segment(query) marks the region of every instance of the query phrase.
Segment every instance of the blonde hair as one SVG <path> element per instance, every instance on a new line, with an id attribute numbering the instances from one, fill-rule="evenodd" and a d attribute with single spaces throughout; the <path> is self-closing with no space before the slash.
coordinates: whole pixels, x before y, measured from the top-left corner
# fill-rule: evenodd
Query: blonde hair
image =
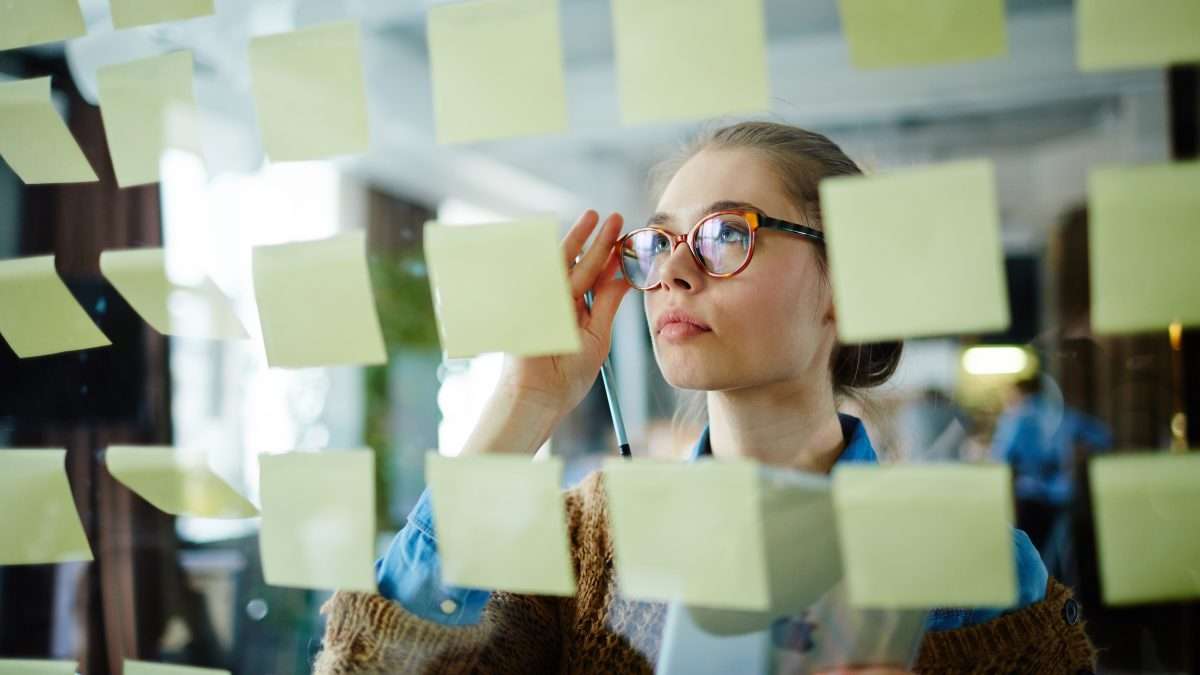
<path id="1" fill-rule="evenodd" d="M 797 127 L 773 122 L 753 121 L 724 126 L 700 133 L 673 156 L 657 165 L 651 172 L 651 188 L 654 195 L 661 195 L 667 184 L 683 164 L 700 152 L 709 149 L 749 149 L 761 154 L 787 194 L 803 215 L 804 225 L 823 231 L 818 188 L 820 181 L 831 176 L 861 175 L 862 171 L 836 144 L 824 135 Z M 881 342 L 856 345 L 837 345 L 831 355 L 830 367 L 835 397 L 840 402 L 851 397 L 868 411 L 874 407 L 862 391 L 885 383 L 897 369 L 901 355 L 903 342 Z M 673 421 L 673 426 L 687 428 L 702 426 L 707 420 L 704 391 L 681 392 Z M 828 262 L 823 248 L 816 248 L 823 279 L 828 279 Z"/>

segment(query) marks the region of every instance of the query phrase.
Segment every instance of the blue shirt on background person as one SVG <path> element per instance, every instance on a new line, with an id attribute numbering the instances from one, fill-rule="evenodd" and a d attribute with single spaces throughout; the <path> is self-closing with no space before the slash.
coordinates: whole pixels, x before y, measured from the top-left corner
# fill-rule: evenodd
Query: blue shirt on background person
<path id="1" fill-rule="evenodd" d="M 1014 492 L 1017 499 L 1037 501 L 1057 506 L 1068 506 L 1073 496 L 1075 446 L 1080 443 L 1096 450 L 1109 449 L 1113 442 L 1112 433 L 1105 424 L 1062 404 L 1055 405 L 1042 393 L 1032 393 L 1023 397 L 1021 401 L 1004 412 L 998 420 L 992 443 L 992 455 L 995 460 L 1012 466 L 1014 477 Z"/>
<path id="2" fill-rule="evenodd" d="M 408 611 L 424 619 L 449 626 L 471 625 L 478 622 L 491 594 L 488 590 L 459 588 L 443 584 L 430 498 L 426 488 L 409 516 L 407 523 L 396 536 L 383 557 L 375 563 L 379 594 L 399 603 Z M 1013 528 L 1014 551 L 1018 583 L 1018 602 L 1012 608 L 940 608 L 930 611 L 925 627 L 932 631 L 948 630 L 981 624 L 1005 613 L 1026 607 L 1044 599 L 1048 580 L 1048 573 L 1038 552 L 1024 532 Z M 846 446 L 836 462 L 878 462 L 877 454 L 861 421 L 851 415 L 839 414 Z M 707 426 L 692 450 L 691 459 L 712 454 Z"/>

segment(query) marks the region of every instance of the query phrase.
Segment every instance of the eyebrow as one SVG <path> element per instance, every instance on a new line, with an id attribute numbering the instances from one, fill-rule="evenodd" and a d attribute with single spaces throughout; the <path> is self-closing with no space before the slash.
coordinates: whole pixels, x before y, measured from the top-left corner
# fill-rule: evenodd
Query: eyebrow
<path id="1" fill-rule="evenodd" d="M 760 211 L 755 205 L 747 202 L 727 200 L 721 200 L 709 204 L 702 212 L 702 214 L 709 214 L 717 211 L 747 208 Z M 674 219 L 669 213 L 663 212 L 658 212 L 651 217 L 647 222 L 647 226 L 661 226 L 670 224 Z"/>

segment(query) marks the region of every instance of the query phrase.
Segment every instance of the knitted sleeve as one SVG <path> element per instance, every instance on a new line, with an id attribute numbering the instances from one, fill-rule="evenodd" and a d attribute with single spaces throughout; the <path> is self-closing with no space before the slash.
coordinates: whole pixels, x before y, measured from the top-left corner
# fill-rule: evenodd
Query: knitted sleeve
<path id="1" fill-rule="evenodd" d="M 1086 635 L 1079 605 L 1067 587 L 1051 578 L 1044 600 L 983 624 L 948 631 L 927 633 L 922 642 L 914 670 L 918 673 L 936 675 L 955 673 L 1002 673 L 1077 674 L 1095 672 L 1095 649 Z"/>
<path id="2" fill-rule="evenodd" d="M 478 623 L 461 626 L 446 625 L 421 618 L 394 601 L 371 593 L 337 592 L 321 610 L 328 617 L 322 648 L 314 664 L 314 675 L 371 675 L 389 673 L 495 673 L 499 675 L 560 672 L 569 628 L 574 623 L 575 599 L 493 592 Z M 580 487 L 565 493 L 569 533 L 573 542 L 578 541 L 581 518 Z M 577 576 L 580 564 L 575 546 L 571 547 Z"/>

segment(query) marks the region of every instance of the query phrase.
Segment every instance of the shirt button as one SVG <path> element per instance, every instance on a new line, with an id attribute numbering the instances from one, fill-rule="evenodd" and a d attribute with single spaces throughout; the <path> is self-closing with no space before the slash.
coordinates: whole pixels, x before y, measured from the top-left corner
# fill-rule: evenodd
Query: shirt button
<path id="1" fill-rule="evenodd" d="M 456 602 L 447 598 L 440 603 L 440 608 L 443 613 L 448 615 L 453 614 L 457 610 L 458 606 Z"/>
<path id="2" fill-rule="evenodd" d="M 1063 607 L 1062 613 L 1064 619 L 1068 625 L 1074 625 L 1078 623 L 1081 614 L 1079 602 L 1072 598 L 1067 600 Z"/>

